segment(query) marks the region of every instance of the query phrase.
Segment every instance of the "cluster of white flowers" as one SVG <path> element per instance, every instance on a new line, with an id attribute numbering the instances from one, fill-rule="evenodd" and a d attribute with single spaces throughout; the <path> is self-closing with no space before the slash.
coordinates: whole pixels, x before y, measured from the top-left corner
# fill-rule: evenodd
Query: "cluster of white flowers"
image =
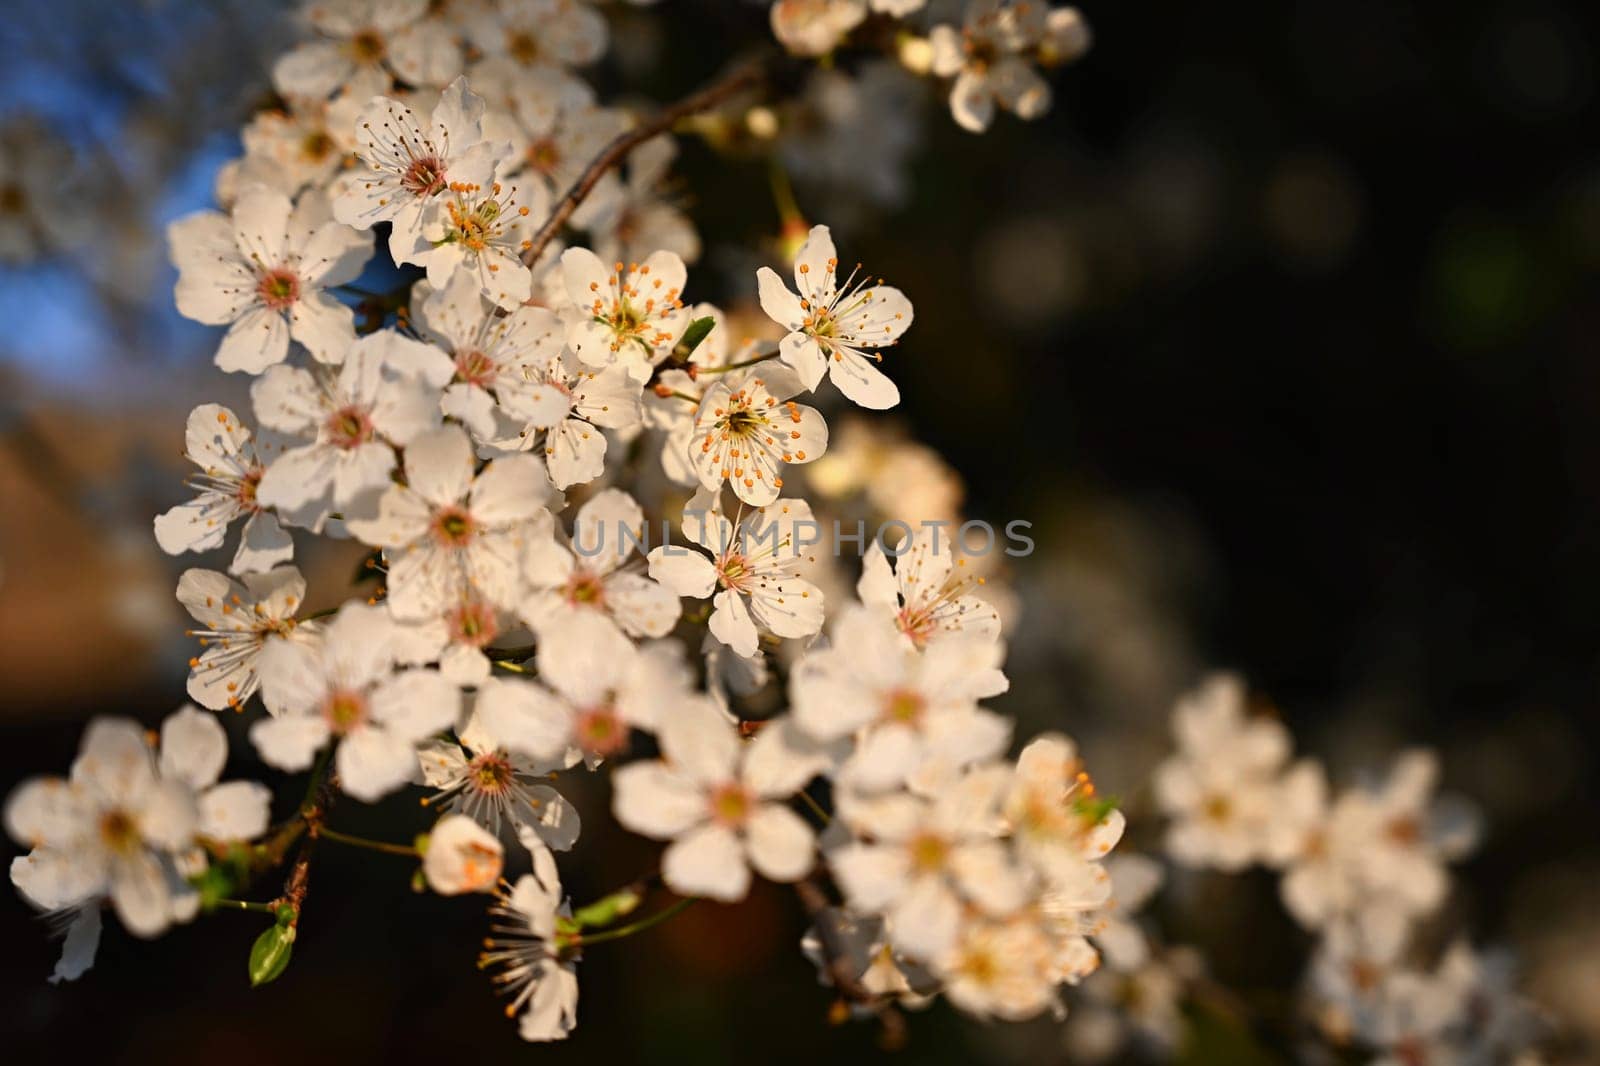
<path id="1" fill-rule="evenodd" d="M 7 828 L 35 851 L 13 866 L 13 881 L 39 907 L 77 915 L 62 973 L 76 973 L 103 899 L 141 936 L 195 913 L 212 867 L 245 888 L 300 832 L 339 841 L 326 819 L 337 796 L 370 802 L 422 783 L 441 818 L 416 846 L 423 882 L 442 894 L 494 892 L 496 932 L 487 955 L 528 1040 L 565 1037 L 575 1022 L 578 950 L 627 908 L 569 908 L 551 854 L 577 845 L 580 815 L 552 783 L 565 773 L 607 772 L 618 823 L 665 843 L 658 879 L 679 897 L 739 901 L 757 876 L 788 883 L 829 874 L 850 922 L 871 930 L 874 973 L 848 973 L 853 951 L 828 963 L 861 1008 L 885 1005 L 910 989 L 884 980 L 890 970 L 976 1015 L 1022 1019 L 1059 1006 L 1059 990 L 1094 969 L 1112 887 L 1102 862 L 1122 833 L 1122 815 L 1097 795 L 1069 739 L 1048 734 L 1008 761 L 1012 724 L 979 702 L 1006 690 L 999 618 L 939 528 L 867 550 L 854 602 L 811 532 L 821 527 L 796 474 L 828 451 L 828 423 L 809 399 L 882 411 L 899 403 L 891 356 L 915 317 L 905 294 L 840 258 L 827 225 L 811 227 L 786 278 L 764 266 L 745 285 L 773 340 L 735 343 L 723 309 L 685 301 L 699 235 L 665 195 L 671 136 L 639 137 L 625 166 L 585 185 L 565 248 L 538 234 L 555 201 L 635 118 L 602 106 L 575 70 L 603 53 L 607 21 L 583 0 L 436 5 L 420 0 L 321 0 L 304 13 L 315 34 L 274 66 L 281 107 L 255 118 L 217 190 L 223 207 L 174 222 L 169 235 L 180 312 L 225 330 L 215 364 L 251 377 L 249 418 L 214 403 L 195 408 L 186 427 L 197 495 L 156 519 L 157 541 L 172 555 L 223 548 L 243 519 L 227 572 L 187 570 L 177 596 L 197 622 L 188 691 L 205 708 L 249 713 L 248 738 L 267 766 L 313 776 L 306 803 L 265 843 L 268 815 L 260 786 L 213 786 L 225 751 L 216 719 L 192 708 L 168 721 L 159 761 L 131 723 L 96 723 L 70 781 L 29 784 L 11 800 Z M 352 538 L 369 548 L 383 588 L 307 616 L 295 535 Z M 281 959 L 304 895 L 293 878 L 270 908 L 288 928 L 264 955 Z M 404 282 L 377 295 L 350 285 L 387 256 Z M 791 710 L 746 717 L 741 698 L 786 690 Z M 533 869 L 513 885 L 498 878 L 516 860 Z M 898 15 L 921 5 L 873 0 L 873 10 Z M 831 816 L 807 789 L 831 791 Z"/>
<path id="2" fill-rule="evenodd" d="M 225 732 L 214 716 L 186 705 L 164 720 L 158 738 L 126 718 L 100 718 L 91 723 L 67 778 L 41 777 L 23 783 L 9 796 L 3 817 L 10 837 L 31 851 L 11 861 L 11 881 L 27 901 L 58 918 L 66 927 L 65 948 L 52 980 L 74 979 L 91 967 L 100 937 L 102 905 L 109 903 L 126 929 L 141 937 L 153 937 L 197 915 L 201 896 L 187 879 L 205 869 L 208 855 L 260 836 L 268 826 L 270 791 L 251 781 L 218 782 L 229 752 Z"/>
<path id="3" fill-rule="evenodd" d="M 1480 834 L 1479 816 L 1463 798 L 1435 795 L 1440 766 L 1434 753 L 1417 748 L 1400 754 L 1386 773 L 1331 795 L 1324 766 L 1309 757 L 1291 764 L 1290 734 L 1275 717 L 1249 714 L 1245 685 L 1233 675 L 1216 675 L 1178 703 L 1172 721 L 1177 750 L 1155 773 L 1154 790 L 1160 809 L 1169 819 L 1164 850 L 1178 865 L 1238 872 L 1259 864 L 1279 872 L 1280 899 L 1294 920 L 1319 938 L 1305 990 L 1310 1012 L 1329 1041 L 1375 1054 L 1384 1062 L 1511 1062 L 1542 1034 L 1533 1010 L 1515 995 L 1504 959 L 1480 957 L 1459 942 L 1431 969 L 1417 967 L 1423 946 L 1418 932 L 1445 905 L 1451 884 L 1447 865 L 1471 852 Z"/>
<path id="4" fill-rule="evenodd" d="M 140 937 L 224 905 L 273 916 L 250 958 L 252 982 L 280 975 L 294 940 L 314 839 L 415 856 L 418 884 L 443 895 L 492 894 L 493 931 L 482 956 L 527 1041 L 560 1040 L 575 1028 L 583 948 L 635 934 L 698 898 L 736 903 L 758 877 L 794 886 L 814 925 L 801 946 L 852 1011 L 882 1016 L 940 995 L 971 1016 L 1015 1020 L 1064 1011 L 1063 989 L 1088 979 L 1074 1031 L 1084 1054 L 1112 1052 L 1130 1028 L 1158 1049 L 1179 1046 L 1184 989 L 1203 972 L 1192 951 L 1160 947 L 1136 912 L 1163 880 L 1158 863 L 1116 848 L 1126 824 L 1065 735 L 1048 732 L 1013 750 L 1013 722 L 983 704 L 1006 691 L 1003 589 L 982 588 L 988 563 L 958 536 L 960 485 L 935 454 L 852 412 L 832 440 L 824 411 L 896 407 L 896 349 L 915 320 L 908 296 L 839 255 L 828 225 L 805 226 L 779 192 L 792 265 L 744 274 L 728 308 L 689 301 L 700 236 L 671 195 L 671 128 L 604 105 L 576 71 L 604 54 L 609 24 L 589 0 L 317 0 L 302 13 L 313 34 L 273 67 L 278 103 L 252 120 L 216 191 L 222 208 L 179 219 L 168 233 L 181 313 L 224 330 L 215 365 L 248 378 L 249 412 L 198 405 L 185 427 L 195 495 L 155 519 L 156 541 L 171 555 L 233 548 L 225 570 L 187 569 L 176 594 L 196 623 L 186 706 L 152 738 L 122 718 L 92 722 L 69 778 L 27 781 L 5 806 L 6 830 L 30 851 L 10 867 L 17 890 L 67 929 L 58 978 L 75 978 L 91 964 L 106 904 Z M 1240 682 L 1220 677 L 1178 706 L 1178 751 L 1155 776 L 1171 859 L 1184 866 L 1279 869 L 1287 909 L 1320 939 L 1308 986 L 1326 1034 L 1401 1062 L 1495 1060 L 1533 1032 L 1499 964 L 1457 947 L 1430 969 L 1411 965 L 1413 931 L 1445 901 L 1448 863 L 1472 845 L 1476 822 L 1434 793 L 1434 758 L 1411 752 L 1389 777 L 1331 797 L 1318 764 L 1293 764 L 1284 727 L 1246 714 Z M 1049 105 L 1037 68 L 1080 55 L 1088 34 L 1076 11 L 1027 0 L 969 0 L 961 28 L 940 24 L 918 38 L 896 20 L 925 14 L 923 0 L 777 0 L 771 26 L 793 54 L 819 57 L 875 27 L 905 67 L 951 79 L 950 110 L 966 129 L 985 129 L 997 106 L 1032 119 Z M 583 906 L 565 899 L 555 853 L 579 853 L 580 813 L 557 786 L 575 774 L 604 774 L 619 825 L 663 843 L 658 874 Z M 875 124 L 816 100 L 824 125 L 785 132 L 764 101 L 747 108 L 748 128 L 779 124 L 773 159 L 807 157 L 824 176 L 859 155 Z M 264 786 L 219 780 L 228 749 L 216 712 L 232 709 L 265 765 L 311 776 L 301 806 L 272 829 Z M 333 828 L 340 801 L 372 802 L 419 785 L 438 819 L 410 844 L 363 840 Z M 358 542 L 382 587 L 309 596 L 295 553 L 311 536 Z M 860 573 L 840 559 L 839 516 L 902 519 L 902 541 L 859 536 Z M 287 864 L 283 894 L 267 903 L 230 898 Z M 679 902 L 623 926 L 659 881 Z M 837 95 L 832 70 L 817 74 L 808 93 Z M 892 135 L 882 154 L 899 157 L 910 138 Z M 891 84 L 880 59 L 861 76 Z"/>
<path id="5" fill-rule="evenodd" d="M 907 69 L 949 81 L 949 108 L 956 122 L 971 132 L 984 132 L 999 108 L 1028 121 L 1048 112 L 1053 93 L 1038 69 L 1057 66 L 1079 58 L 1089 49 L 1090 32 L 1080 13 L 1072 7 L 1051 8 L 1044 0 L 967 0 L 958 26 L 941 22 L 932 26 L 924 38 L 905 31 L 894 34 L 895 53 Z M 922 12 L 927 0 L 775 0 L 770 11 L 773 33 L 790 52 L 802 56 L 824 56 L 840 47 L 873 16 L 898 21 Z"/>

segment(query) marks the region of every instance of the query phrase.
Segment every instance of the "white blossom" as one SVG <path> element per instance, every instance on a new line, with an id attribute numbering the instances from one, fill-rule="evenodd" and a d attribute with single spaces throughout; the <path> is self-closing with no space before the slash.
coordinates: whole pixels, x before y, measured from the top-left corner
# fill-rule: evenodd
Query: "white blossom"
<path id="1" fill-rule="evenodd" d="M 412 781 L 418 772 L 416 744 L 456 722 L 460 701 L 457 687 L 434 670 L 393 670 L 392 624 L 384 608 L 349 602 L 327 623 L 316 643 L 275 641 L 263 650 L 259 665 L 264 702 L 272 716 L 254 723 L 249 735 L 265 762 L 283 771 L 298 772 L 310 767 L 317 752 L 335 740 L 338 744 L 333 760 L 343 791 L 370 803 Z"/>
<path id="2" fill-rule="evenodd" d="M 796 256 L 794 268 L 795 291 L 791 291 L 774 271 L 764 266 L 757 272 L 762 311 L 789 332 L 780 344 L 780 358 L 797 372 L 806 389 L 815 390 L 825 373 L 847 398 L 864 408 L 883 410 L 899 403 L 899 389 L 872 364 L 883 359 L 877 350 L 895 345 L 914 319 L 911 303 L 897 288 L 873 282 L 868 274 L 857 280 L 860 265 L 841 278 L 838 257 L 827 225 L 814 226 Z"/>
<path id="3" fill-rule="evenodd" d="M 688 323 L 681 299 L 687 272 L 682 260 L 672 252 L 656 251 L 642 262 L 625 266 L 619 260 L 609 271 L 594 253 L 585 248 L 569 248 L 562 254 L 562 268 L 568 295 L 576 312 L 568 329 L 567 344 L 581 360 L 591 366 L 604 366 L 619 361 L 643 370 L 671 349 Z M 637 374 L 642 382 L 648 374 Z"/>
<path id="4" fill-rule="evenodd" d="M 769 722 L 746 747 L 733 726 L 707 701 L 685 703 L 661 723 L 658 732 L 664 759 L 631 763 L 615 772 L 613 812 L 622 825 L 645 836 L 672 841 L 662 856 L 662 880 L 677 893 L 734 902 L 748 892 L 751 866 L 769 880 L 795 882 L 810 870 L 814 857 L 814 836 L 807 824 L 781 801 L 795 793 L 815 773 L 814 764 L 783 749 L 788 734 Z"/>
<path id="5" fill-rule="evenodd" d="M 327 217 L 327 206 L 319 193 L 307 192 L 295 204 L 282 192 L 261 185 L 242 191 L 230 217 L 208 210 L 180 219 L 169 228 L 170 255 L 179 272 L 175 293 L 179 312 L 199 322 L 230 327 L 216 354 L 216 363 L 222 370 L 256 374 L 286 359 L 291 338 L 322 362 L 339 362 L 355 336 L 352 311 L 326 291 L 356 278 L 372 253 L 370 238 Z"/>
<path id="6" fill-rule="evenodd" d="M 458 813 L 471 818 L 497 838 L 507 824 L 531 851 L 535 841 L 555 850 L 569 850 L 576 841 L 581 827 L 577 809 L 544 780 L 554 770 L 566 767 L 566 758 L 553 762 L 538 761 L 508 751 L 475 710 L 454 739 L 437 738 L 420 744 L 418 756 L 424 783 L 436 791 L 426 802 L 446 813 Z M 485 679 L 479 693 L 479 701 L 500 682 Z"/>
<path id="7" fill-rule="evenodd" d="M 1167 852 L 1180 863 L 1238 872 L 1265 855 L 1270 825 L 1276 815 L 1277 780 L 1289 753 L 1289 739 L 1283 725 L 1274 719 L 1245 715 L 1245 687 L 1237 677 L 1217 674 L 1179 702 L 1173 713 L 1173 730 L 1179 750 L 1156 769 L 1153 781 L 1157 802 L 1171 820 L 1166 839 Z"/>
<path id="8" fill-rule="evenodd" d="M 801 389 L 793 372 L 763 364 L 756 373 L 731 381 L 721 378 L 708 387 L 697 409 L 688 443 L 689 461 L 703 489 L 717 491 L 726 482 L 742 502 L 761 508 L 777 500 L 784 485 L 781 465 L 810 463 L 827 449 L 828 427 L 818 411 L 787 398 Z"/>
<path id="9" fill-rule="evenodd" d="M 256 494 L 272 450 L 247 429 L 232 410 L 219 404 L 201 404 L 192 411 L 187 420 L 185 457 L 200 469 L 187 483 L 199 491 L 195 498 L 172 508 L 154 519 L 156 542 L 169 554 L 208 550 L 221 546 L 234 520 L 245 517 L 238 547 L 228 569 L 235 574 L 266 570 L 293 557 L 293 541 L 272 513 L 264 510 Z"/>
<path id="10" fill-rule="evenodd" d="M 501 873 L 504 857 L 504 848 L 497 838 L 465 815 L 444 815 L 429 833 L 423 860 L 423 872 L 429 888 L 442 895 L 493 891 Z"/>
<path id="11" fill-rule="evenodd" d="M 273 84 L 284 96 L 322 98 L 346 86 L 367 95 L 389 89 L 391 72 L 412 84 L 443 85 L 460 72 L 461 52 L 449 27 L 428 17 L 429 0 L 315 0 L 304 9 L 311 24 L 329 39 L 304 42 L 281 57 L 273 67 Z"/>
<path id="12" fill-rule="evenodd" d="M 823 624 L 824 604 L 822 592 L 803 576 L 810 553 L 804 539 L 814 544 L 820 540 L 820 529 L 806 500 L 782 499 L 730 521 L 714 503 L 714 496 L 702 492 L 686 507 L 681 528 L 689 539 L 710 554 L 710 558 L 689 549 L 664 545 L 652 549 L 648 556 L 651 576 L 679 595 L 700 599 L 713 596 L 708 632 L 743 658 L 756 654 L 760 632 L 784 638 L 803 638 L 817 633 Z"/>
<path id="13" fill-rule="evenodd" d="M 388 566 L 388 607 L 397 619 L 418 621 L 459 606 L 464 601 L 483 601 L 508 610 L 521 599 L 520 561 L 532 536 L 546 535 L 552 520 L 546 506 L 553 494 L 540 459 L 522 454 L 494 460 L 475 474 L 475 461 L 469 436 L 459 426 L 447 425 L 415 437 L 405 449 L 402 484 L 391 484 L 380 497 L 375 517 L 348 519 L 347 527 L 358 539 L 383 549 Z"/>
<path id="14" fill-rule="evenodd" d="M 296 512 L 316 532 L 331 512 L 360 513 L 373 506 L 396 464 L 394 446 L 404 446 L 440 422 L 438 390 L 454 373 L 450 360 L 435 348 L 386 330 L 355 341 L 335 375 L 287 366 L 273 367 L 252 384 L 251 395 L 257 418 L 264 425 L 284 433 L 313 437 L 309 442 L 288 448 L 271 462 L 256 488 L 260 504 Z"/>
<path id="15" fill-rule="evenodd" d="M 626 654 L 619 649 L 632 637 L 665 637 L 681 614 L 676 595 L 629 564 L 644 536 L 644 516 L 637 502 L 620 490 L 608 489 L 594 495 L 577 513 L 571 543 L 562 543 L 553 536 L 532 538 L 523 560 L 523 576 L 531 591 L 517 611 L 538 636 L 538 663 L 541 674 L 560 669 L 559 664 L 598 654 Z"/>
<path id="16" fill-rule="evenodd" d="M 259 687 L 257 664 L 263 648 L 274 640 L 308 640 L 316 624 L 299 625 L 294 616 L 304 600 L 305 582 L 297 568 L 284 565 L 263 573 L 246 574 L 237 582 L 217 572 L 195 568 L 184 571 L 177 587 L 177 598 L 201 628 L 186 630 L 186 635 L 197 638 L 203 650 L 191 660 L 187 689 L 190 698 L 210 710 L 240 709 Z"/>
<path id="17" fill-rule="evenodd" d="M 575 1026 L 578 986 L 573 957 L 558 941 L 558 922 L 568 914 L 554 858 L 547 849 L 535 848 L 532 853 L 533 873 L 521 876 L 508 892 L 501 892 L 490 912 L 494 925 L 479 961 L 480 968 L 497 970 L 493 978 L 498 991 L 511 996 L 505 1011 L 508 1018 L 520 1014 L 519 1035 L 526 1041 L 541 1042 L 565 1039 Z"/>
<path id="18" fill-rule="evenodd" d="M 856 748 L 840 770 L 842 780 L 857 788 L 873 790 L 895 789 L 908 782 L 924 790 L 942 787 L 947 777 L 963 766 L 1000 756 L 1010 739 L 1010 721 L 977 705 L 978 700 L 1004 692 L 1009 685 L 998 666 L 1004 651 L 997 642 L 979 638 L 950 639 L 926 653 L 918 651 L 881 612 L 859 606 L 845 609 L 834 626 L 830 646 L 809 652 L 794 668 L 789 685 L 796 724 L 822 741 L 855 734 Z"/>
<path id="19" fill-rule="evenodd" d="M 362 113 L 358 129 L 358 155 L 362 165 L 337 183 L 332 196 L 332 211 L 339 221 L 363 230 L 385 221 L 392 224 L 388 248 L 396 263 L 414 262 L 417 254 L 430 248 L 424 230 L 432 210 L 453 185 L 483 189 L 492 187 L 495 165 L 510 150 L 507 145 L 483 141 L 480 131 L 485 103 L 458 78 L 441 95 L 425 128 L 408 104 L 388 97 L 375 97 Z"/>

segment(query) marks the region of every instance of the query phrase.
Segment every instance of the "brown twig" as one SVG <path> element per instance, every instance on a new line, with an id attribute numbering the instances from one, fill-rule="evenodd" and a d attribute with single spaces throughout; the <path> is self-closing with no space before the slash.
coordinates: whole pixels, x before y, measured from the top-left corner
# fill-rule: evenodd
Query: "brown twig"
<path id="1" fill-rule="evenodd" d="M 739 92 L 759 84 L 765 78 L 765 62 L 757 60 L 736 68 L 718 80 L 660 111 L 636 127 L 614 138 L 588 165 L 569 190 L 563 195 L 522 254 L 524 264 L 531 267 L 575 211 L 607 172 L 619 164 L 632 149 L 674 126 L 682 119 L 717 106 Z"/>

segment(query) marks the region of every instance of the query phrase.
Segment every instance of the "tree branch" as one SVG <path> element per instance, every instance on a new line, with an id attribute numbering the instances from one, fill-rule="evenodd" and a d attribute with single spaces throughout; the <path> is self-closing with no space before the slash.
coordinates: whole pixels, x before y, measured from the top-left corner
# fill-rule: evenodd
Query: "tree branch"
<path id="1" fill-rule="evenodd" d="M 632 149 L 673 127 L 682 119 L 717 106 L 738 93 L 759 84 L 765 77 L 765 61 L 756 60 L 736 68 L 720 79 L 658 112 L 654 116 L 615 138 L 588 165 L 569 190 L 563 195 L 522 254 L 524 264 L 531 267 L 607 171 L 618 165 Z"/>

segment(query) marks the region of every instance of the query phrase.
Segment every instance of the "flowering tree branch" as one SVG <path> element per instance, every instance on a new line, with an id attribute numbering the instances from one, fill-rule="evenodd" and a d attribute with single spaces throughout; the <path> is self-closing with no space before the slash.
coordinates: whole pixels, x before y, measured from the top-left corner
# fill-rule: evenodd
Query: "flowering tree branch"
<path id="1" fill-rule="evenodd" d="M 669 130 L 683 119 L 715 107 L 743 91 L 759 85 L 766 75 L 765 59 L 757 59 L 736 68 L 721 78 L 658 112 L 649 119 L 613 139 L 587 166 L 569 190 L 563 195 L 522 253 L 522 261 L 530 267 L 537 262 L 545 249 L 606 173 L 621 163 L 632 150 L 654 137 Z"/>

